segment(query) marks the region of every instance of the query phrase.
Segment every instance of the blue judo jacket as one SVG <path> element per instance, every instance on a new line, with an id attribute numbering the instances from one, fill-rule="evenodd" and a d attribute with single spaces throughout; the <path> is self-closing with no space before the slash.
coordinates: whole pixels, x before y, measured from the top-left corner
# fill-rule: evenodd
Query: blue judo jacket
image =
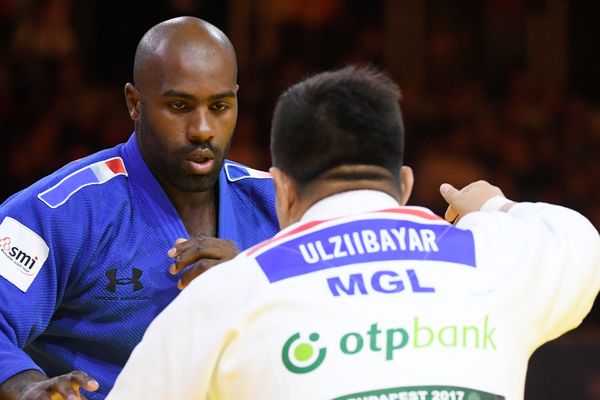
<path id="1" fill-rule="evenodd" d="M 90 399 L 103 399 L 150 322 L 180 293 L 175 284 L 180 277 L 169 274 L 168 268 L 173 261 L 166 254 L 177 238 L 189 236 L 176 210 L 141 157 L 134 133 L 127 142 L 71 163 L 11 197 L 0 206 L 0 383 L 23 370 L 35 369 L 53 377 L 79 368 L 100 382 L 99 392 L 84 394 Z M 278 231 L 274 200 L 274 186 L 269 174 L 226 160 L 219 178 L 218 237 L 233 241 L 242 251 L 272 236 Z M 173 340 L 193 341 L 194 338 L 178 337 L 174 330 Z"/>

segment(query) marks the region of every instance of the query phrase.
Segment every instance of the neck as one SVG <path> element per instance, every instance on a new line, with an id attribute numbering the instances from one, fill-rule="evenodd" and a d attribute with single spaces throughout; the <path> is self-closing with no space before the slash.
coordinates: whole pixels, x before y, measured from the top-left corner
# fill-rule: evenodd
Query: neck
<path id="1" fill-rule="evenodd" d="M 206 235 L 216 237 L 217 233 L 217 202 L 214 188 L 204 192 L 192 192 L 192 193 L 177 191 L 166 192 L 179 215 L 190 236 Z"/>
<path id="2" fill-rule="evenodd" d="M 299 194 L 300 200 L 296 212 L 296 216 L 297 220 L 315 203 L 325 198 L 333 195 L 339 193 L 356 190 L 374 190 L 383 192 L 388 194 L 402 204 L 402 195 L 399 183 L 396 178 L 385 169 L 380 167 L 372 166 L 342 166 L 328 171 L 313 182 L 302 188 Z"/>

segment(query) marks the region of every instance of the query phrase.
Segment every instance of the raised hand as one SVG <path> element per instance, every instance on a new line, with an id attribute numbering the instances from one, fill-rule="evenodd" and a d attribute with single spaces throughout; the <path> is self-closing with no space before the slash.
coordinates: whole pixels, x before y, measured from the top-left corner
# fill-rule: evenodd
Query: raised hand
<path id="1" fill-rule="evenodd" d="M 174 247 L 169 250 L 168 256 L 175 259 L 173 264 L 169 267 L 169 272 L 174 275 L 179 273 L 185 270 L 177 284 L 178 288 L 182 289 L 188 285 L 192 280 L 207 270 L 218 264 L 231 259 L 240 253 L 236 245 L 232 241 L 201 235 L 188 240 L 184 239 L 177 239 Z"/>
<path id="2" fill-rule="evenodd" d="M 467 214 L 476 211 L 480 211 L 483 205 L 489 200 L 496 197 L 502 197 L 502 202 L 505 206 L 500 209 L 505 212 L 514 203 L 505 198 L 501 190 L 497 187 L 485 181 L 481 180 L 472 183 L 459 190 L 447 183 L 440 185 L 440 192 L 442 196 L 449 205 L 445 213 L 444 217 L 447 221 L 455 223 Z"/>

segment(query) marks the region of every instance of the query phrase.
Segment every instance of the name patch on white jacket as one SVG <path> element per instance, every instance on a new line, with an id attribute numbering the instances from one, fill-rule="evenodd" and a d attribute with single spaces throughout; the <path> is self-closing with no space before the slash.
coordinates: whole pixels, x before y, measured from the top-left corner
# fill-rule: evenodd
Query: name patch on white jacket
<path id="1" fill-rule="evenodd" d="M 474 239 L 471 231 L 457 229 L 447 225 L 414 223 L 409 220 L 379 219 L 357 220 L 321 229 L 280 243 L 256 256 L 256 260 L 271 283 L 320 270 L 367 262 L 410 260 L 424 260 L 458 264 L 474 268 L 476 264 Z"/>
<path id="2" fill-rule="evenodd" d="M 22 291 L 26 292 L 41 269 L 47 258 L 49 253 L 49 248 L 43 239 L 27 227 L 18 221 L 10 217 L 5 217 L 0 226 L 0 275 L 13 284 Z"/>

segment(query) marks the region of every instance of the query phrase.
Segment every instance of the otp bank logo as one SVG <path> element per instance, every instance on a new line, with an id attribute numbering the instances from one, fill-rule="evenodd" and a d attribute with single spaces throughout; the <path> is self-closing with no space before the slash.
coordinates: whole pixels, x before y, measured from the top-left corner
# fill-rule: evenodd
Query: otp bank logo
<path id="1" fill-rule="evenodd" d="M 310 372 L 319 367 L 323 361 L 326 355 L 326 348 L 319 348 L 316 352 L 313 343 L 316 343 L 320 337 L 318 333 L 313 333 L 308 336 L 309 342 L 304 341 L 300 341 L 300 334 L 295 332 L 285 343 L 282 350 L 282 360 L 286 368 L 291 372 L 299 374 Z"/>
<path id="2" fill-rule="evenodd" d="M 11 246 L 12 242 L 11 238 L 8 236 L 4 236 L 6 237 L 0 238 L 0 250 L 14 263 L 26 271 L 28 271 L 32 269 L 38 259 L 38 256 L 31 256 L 26 253 L 15 246 Z"/>
<path id="3" fill-rule="evenodd" d="M 349 361 L 358 361 L 361 355 L 378 353 L 380 361 L 393 362 L 401 359 L 400 354 L 407 349 L 417 350 L 432 349 L 438 351 L 464 349 L 471 351 L 497 351 L 496 328 L 492 323 L 489 315 L 483 315 L 460 323 L 438 324 L 431 317 L 427 319 L 416 316 L 409 320 L 402 326 L 396 326 L 388 327 L 376 322 L 357 330 L 341 333 L 339 337 L 321 340 L 321 346 L 316 351 L 316 343 L 321 338 L 318 333 L 311 333 L 308 337 L 308 341 L 300 341 L 300 333 L 295 333 L 286 340 L 283 346 L 282 355 L 283 364 L 291 372 L 299 374 L 310 372 L 319 367 L 323 362 L 329 349 L 329 357 L 340 358 Z"/>

